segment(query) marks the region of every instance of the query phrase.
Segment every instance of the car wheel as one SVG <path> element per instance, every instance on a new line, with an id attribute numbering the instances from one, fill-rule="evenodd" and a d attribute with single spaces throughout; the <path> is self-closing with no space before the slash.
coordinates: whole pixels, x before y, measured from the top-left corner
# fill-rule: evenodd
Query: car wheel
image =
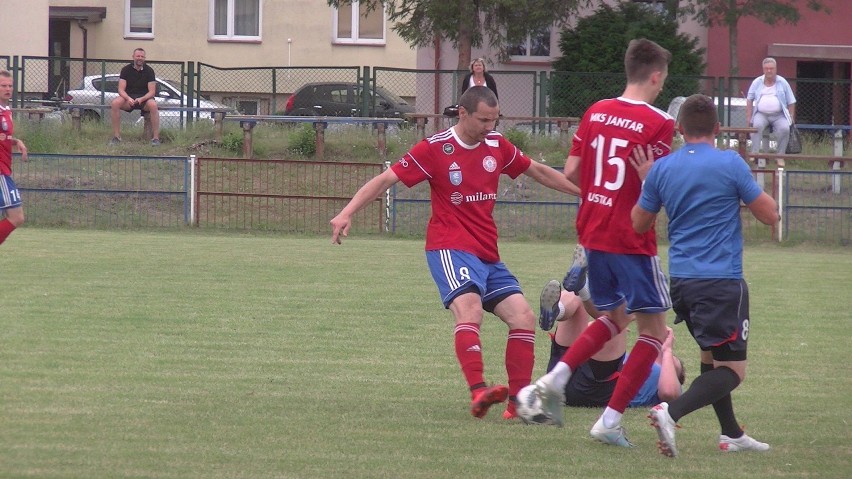
<path id="1" fill-rule="evenodd" d="M 100 117 L 99 113 L 93 110 L 84 110 L 81 115 L 81 120 L 86 121 L 100 121 Z"/>

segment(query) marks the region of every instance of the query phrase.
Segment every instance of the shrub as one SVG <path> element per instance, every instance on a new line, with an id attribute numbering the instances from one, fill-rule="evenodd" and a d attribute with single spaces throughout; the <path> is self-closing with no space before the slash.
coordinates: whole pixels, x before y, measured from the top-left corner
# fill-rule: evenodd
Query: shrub
<path id="1" fill-rule="evenodd" d="M 313 156 L 316 152 L 316 133 L 311 124 L 304 124 L 294 130 L 289 139 L 288 146 L 293 153 L 304 156 Z"/>

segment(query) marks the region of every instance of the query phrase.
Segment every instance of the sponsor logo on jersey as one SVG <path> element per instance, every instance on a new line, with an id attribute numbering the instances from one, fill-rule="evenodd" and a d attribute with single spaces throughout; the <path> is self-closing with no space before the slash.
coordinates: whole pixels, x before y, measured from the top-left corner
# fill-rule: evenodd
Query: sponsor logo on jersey
<path id="1" fill-rule="evenodd" d="M 407 168 L 409 165 L 408 161 L 404 158 L 403 158 L 399 160 L 399 163 L 402 167 Z"/>
<path id="2" fill-rule="evenodd" d="M 478 192 L 468 195 L 464 195 L 459 192 L 453 192 L 450 196 L 450 200 L 455 205 L 460 205 L 463 203 L 471 203 L 489 201 L 497 201 L 497 193 L 492 193 Z"/>
<path id="3" fill-rule="evenodd" d="M 603 204 L 601 205 L 612 207 L 612 199 L 609 197 L 601 194 L 589 192 L 587 196 L 587 201 L 594 203 Z"/>
<path id="4" fill-rule="evenodd" d="M 489 155 L 483 159 L 483 167 L 487 172 L 492 173 L 496 170 L 497 165 L 497 161 L 494 157 Z"/>
<path id="5" fill-rule="evenodd" d="M 460 169 L 459 165 L 455 162 L 454 162 L 449 166 L 449 170 L 460 170 Z"/>
<path id="6" fill-rule="evenodd" d="M 643 123 L 631 119 L 608 115 L 604 113 L 593 113 L 590 118 L 590 121 L 603 123 L 608 126 L 611 125 L 617 127 L 631 130 L 638 133 L 642 133 L 644 127 Z"/>
<path id="7" fill-rule="evenodd" d="M 462 203 L 463 199 L 463 195 L 459 192 L 454 192 L 450 195 L 450 199 L 453 205 L 459 205 Z"/>
<path id="8" fill-rule="evenodd" d="M 451 183 L 455 186 L 459 186 L 462 182 L 462 174 L 460 170 L 456 170 L 454 171 L 450 171 L 449 174 L 449 179 Z"/>
<path id="9" fill-rule="evenodd" d="M 7 139 L 7 135 L 4 133 L 0 133 L 0 141 L 5 141 Z"/>
<path id="10" fill-rule="evenodd" d="M 454 153 L 454 145 L 450 143 L 444 143 L 442 147 L 443 152 L 448 155 L 450 155 Z"/>

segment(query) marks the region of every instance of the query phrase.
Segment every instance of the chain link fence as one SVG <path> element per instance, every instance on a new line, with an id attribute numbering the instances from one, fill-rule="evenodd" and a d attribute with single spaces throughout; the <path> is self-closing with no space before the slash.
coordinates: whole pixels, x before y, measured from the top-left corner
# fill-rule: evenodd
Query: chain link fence
<path id="1" fill-rule="evenodd" d="M 200 95 L 246 114 L 283 114 L 290 95 L 305 84 L 321 82 L 342 82 L 360 85 L 372 91 L 374 100 L 377 87 L 382 87 L 412 105 L 417 113 L 439 115 L 445 107 L 457 103 L 466 70 L 424 70 L 361 66 L 319 67 L 244 67 L 224 68 L 204 63 L 149 61 L 158 77 L 169 81 L 188 97 L 189 106 L 196 106 Z M 596 100 L 621 95 L 626 80 L 622 73 L 541 72 L 489 71 L 496 81 L 503 117 L 579 117 Z M 80 88 L 86 76 L 117 75 L 128 60 L 20 56 L 0 56 L 0 67 L 14 72 L 15 80 L 14 107 L 31 106 L 38 103 L 60 105 L 68 92 Z M 670 76 L 654 106 L 667 111 L 678 98 L 700 93 L 717 98 L 723 126 L 746 127 L 744 98 L 754 77 L 690 77 Z M 813 125 L 849 125 L 851 116 L 852 80 L 787 78 L 797 96 L 797 123 Z M 505 129 L 525 121 L 500 121 Z M 366 108 L 354 114 L 366 116 L 374 109 Z"/>

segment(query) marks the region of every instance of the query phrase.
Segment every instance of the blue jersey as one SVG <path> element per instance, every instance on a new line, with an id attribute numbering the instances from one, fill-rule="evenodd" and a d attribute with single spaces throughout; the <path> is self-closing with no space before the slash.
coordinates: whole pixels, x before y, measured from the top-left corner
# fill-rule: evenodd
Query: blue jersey
<path id="1" fill-rule="evenodd" d="M 654 406 L 660 403 L 661 401 L 658 395 L 658 386 L 661 369 L 661 365 L 655 362 L 652 366 L 651 374 L 649 376 L 642 385 L 636 395 L 630 402 L 628 407 L 645 407 Z"/>
<path id="2" fill-rule="evenodd" d="M 733 150 L 719 150 L 706 143 L 687 143 L 677 151 L 656 161 L 647 175 L 638 204 L 647 212 L 658 213 L 664 204 L 669 221 L 668 227 L 669 249 L 669 275 L 673 278 L 716 278 L 741 279 L 743 243 L 739 201 L 748 204 L 756 200 L 762 191 L 744 160 Z"/>

